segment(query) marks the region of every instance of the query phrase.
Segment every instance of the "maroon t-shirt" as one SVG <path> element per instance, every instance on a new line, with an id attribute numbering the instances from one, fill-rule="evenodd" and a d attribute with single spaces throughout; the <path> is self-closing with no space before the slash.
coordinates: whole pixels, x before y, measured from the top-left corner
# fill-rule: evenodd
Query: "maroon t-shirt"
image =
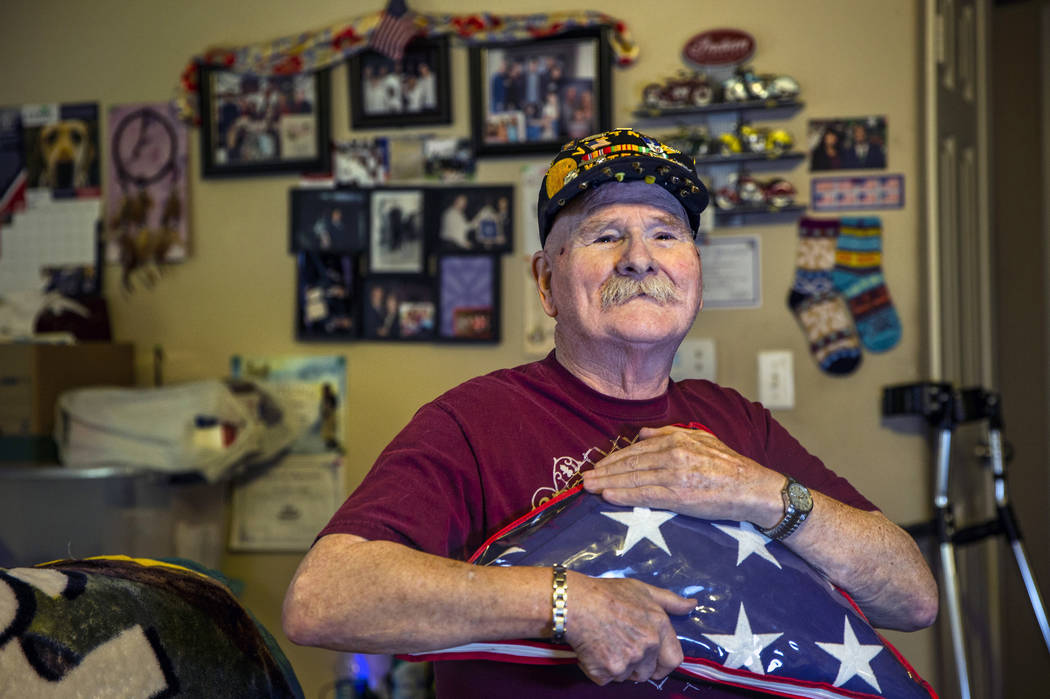
<path id="1" fill-rule="evenodd" d="M 471 379 L 422 407 L 379 457 L 369 473 L 320 534 L 344 533 L 401 543 L 430 553 L 466 560 L 491 534 L 560 491 L 579 482 L 579 474 L 608 454 L 634 442 L 641 427 L 701 423 L 733 450 L 844 503 L 869 511 L 876 508 L 849 484 L 806 451 L 761 405 L 749 401 L 734 391 L 703 380 L 671 382 L 665 395 L 647 400 L 617 400 L 593 390 L 558 364 L 553 352 L 543 360 Z M 693 680 L 690 685 L 671 677 L 658 688 L 650 683 L 624 683 L 597 688 L 575 665 L 553 667 L 466 660 L 434 663 L 439 697 L 491 696 L 496 686 L 501 698 L 551 696 L 741 697 L 750 694 Z"/>

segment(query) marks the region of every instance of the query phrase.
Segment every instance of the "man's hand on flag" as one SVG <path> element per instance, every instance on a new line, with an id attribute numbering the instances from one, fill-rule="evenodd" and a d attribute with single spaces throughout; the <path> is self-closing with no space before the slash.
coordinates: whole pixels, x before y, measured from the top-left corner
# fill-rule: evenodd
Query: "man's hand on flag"
<path id="1" fill-rule="evenodd" d="M 705 519 L 749 521 L 768 528 L 780 520 L 783 509 L 780 493 L 785 477 L 737 453 L 708 431 L 671 426 L 658 428 L 642 428 L 635 444 L 610 454 L 598 462 L 594 469 L 583 473 L 583 485 L 588 491 L 601 494 L 606 501 L 619 505 L 656 508 Z"/>
<path id="2" fill-rule="evenodd" d="M 683 662 L 683 650 L 668 615 L 686 615 L 696 606 L 697 600 L 684 598 L 672 592 L 632 579 L 593 578 L 570 571 L 568 582 L 571 609 L 567 624 L 567 640 L 577 654 L 580 667 L 591 680 L 600 685 L 611 682 L 661 680 Z"/>

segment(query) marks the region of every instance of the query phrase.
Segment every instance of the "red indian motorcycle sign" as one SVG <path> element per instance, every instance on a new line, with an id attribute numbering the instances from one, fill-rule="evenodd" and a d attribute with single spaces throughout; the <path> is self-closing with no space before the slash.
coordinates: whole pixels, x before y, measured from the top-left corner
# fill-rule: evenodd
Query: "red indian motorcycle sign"
<path id="1" fill-rule="evenodd" d="M 683 56 L 687 61 L 700 66 L 724 66 L 741 64 L 748 60 L 755 52 L 755 39 L 749 34 L 741 30 L 731 29 L 714 29 L 697 34 L 686 43 L 683 49 Z"/>

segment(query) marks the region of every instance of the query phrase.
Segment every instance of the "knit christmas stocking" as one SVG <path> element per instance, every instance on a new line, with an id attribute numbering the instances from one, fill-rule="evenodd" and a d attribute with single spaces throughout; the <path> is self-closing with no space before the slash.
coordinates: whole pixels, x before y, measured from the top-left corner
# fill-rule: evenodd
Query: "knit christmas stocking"
<path id="1" fill-rule="evenodd" d="M 899 342 L 902 330 L 898 315 L 892 303 L 881 268 L 882 258 L 882 231 L 880 218 L 875 217 L 843 218 L 835 256 L 835 266 L 831 273 L 835 286 L 845 298 L 852 314 L 862 343 L 869 351 L 880 352 L 889 350 Z"/>
<path id="2" fill-rule="evenodd" d="M 856 369 L 862 358 L 861 349 L 846 303 L 835 287 L 832 277 L 839 226 L 838 221 L 833 219 L 816 219 L 804 217 L 800 220 L 796 275 L 787 300 L 810 345 L 810 350 L 821 369 L 831 374 L 847 374 Z"/>

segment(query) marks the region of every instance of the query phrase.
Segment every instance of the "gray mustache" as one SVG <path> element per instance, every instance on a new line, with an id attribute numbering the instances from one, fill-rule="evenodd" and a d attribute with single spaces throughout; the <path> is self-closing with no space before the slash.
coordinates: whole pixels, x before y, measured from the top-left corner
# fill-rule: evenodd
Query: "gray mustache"
<path id="1" fill-rule="evenodd" d="M 644 295 L 662 305 L 678 301 L 678 294 L 672 283 L 667 278 L 652 276 L 639 280 L 625 276 L 614 276 L 605 282 L 601 288 L 600 299 L 602 309 L 606 310 L 626 302 L 635 296 Z"/>

